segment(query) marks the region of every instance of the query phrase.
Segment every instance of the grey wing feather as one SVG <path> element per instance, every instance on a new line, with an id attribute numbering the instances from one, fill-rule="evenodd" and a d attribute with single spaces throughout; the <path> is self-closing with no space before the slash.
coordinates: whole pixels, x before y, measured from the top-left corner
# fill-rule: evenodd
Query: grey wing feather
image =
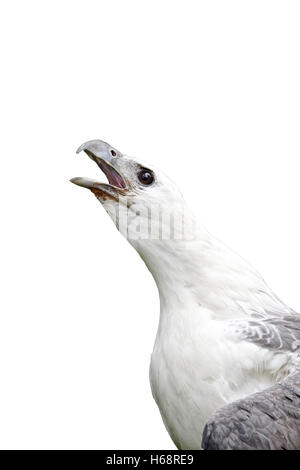
<path id="1" fill-rule="evenodd" d="M 258 318 L 259 314 L 255 318 L 244 320 L 233 321 L 232 326 L 235 330 L 236 334 L 242 339 L 248 341 L 253 342 L 261 346 L 266 348 L 293 352 L 300 348 L 300 314 L 293 314 L 291 315 L 284 315 L 280 317 Z"/>
<path id="2" fill-rule="evenodd" d="M 290 375 L 281 382 L 265 390 L 234 402 L 219 409 L 206 424 L 203 432 L 202 445 L 203 449 L 208 450 L 292 450 L 300 449 L 300 373 L 298 372 Z"/>

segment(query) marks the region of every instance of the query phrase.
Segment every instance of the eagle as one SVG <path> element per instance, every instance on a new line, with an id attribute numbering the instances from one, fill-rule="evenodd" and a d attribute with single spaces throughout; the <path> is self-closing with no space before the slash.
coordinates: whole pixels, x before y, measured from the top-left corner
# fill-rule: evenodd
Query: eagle
<path id="1" fill-rule="evenodd" d="M 77 152 L 84 151 L 98 166 L 106 176 L 107 182 L 81 177 L 71 178 L 72 183 L 90 190 L 100 202 L 119 230 L 139 254 L 156 282 L 160 300 L 160 319 L 150 365 L 150 380 L 152 392 L 167 430 L 178 449 L 233 450 L 287 450 L 300 449 L 300 315 L 281 301 L 252 266 L 208 232 L 191 211 L 175 183 L 159 169 L 125 155 L 104 141 L 92 139 L 80 146 Z"/>

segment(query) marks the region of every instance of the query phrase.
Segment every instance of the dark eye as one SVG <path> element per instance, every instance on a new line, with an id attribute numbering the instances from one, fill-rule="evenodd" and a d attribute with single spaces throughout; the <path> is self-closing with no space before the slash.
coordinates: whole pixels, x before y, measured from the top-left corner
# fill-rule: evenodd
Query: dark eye
<path id="1" fill-rule="evenodd" d="M 154 180 L 154 176 L 152 172 L 149 170 L 143 169 L 137 175 L 140 182 L 145 185 L 150 185 L 152 184 Z"/>
<path id="2" fill-rule="evenodd" d="M 112 149 L 111 148 L 110 152 L 112 156 L 116 156 L 116 152 Z"/>

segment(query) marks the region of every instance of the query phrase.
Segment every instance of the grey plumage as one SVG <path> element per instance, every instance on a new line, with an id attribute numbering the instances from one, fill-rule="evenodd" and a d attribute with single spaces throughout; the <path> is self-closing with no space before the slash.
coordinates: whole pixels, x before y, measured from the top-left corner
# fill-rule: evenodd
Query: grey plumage
<path id="1" fill-rule="evenodd" d="M 202 447 L 207 450 L 252 450 L 256 449 L 265 450 L 289 450 L 300 449 L 300 372 L 295 372 L 279 383 L 265 390 L 236 401 L 218 410 L 207 423 L 204 429 L 202 441 Z M 262 315 L 253 315 L 251 319 L 232 322 L 236 334 L 243 340 L 257 344 L 264 348 L 295 353 L 300 347 L 300 315 L 291 310 L 291 314 L 279 315 L 269 312 L 270 318 Z"/>
<path id="2" fill-rule="evenodd" d="M 239 400 L 219 409 L 207 423 L 204 429 L 202 441 L 202 447 L 206 450 L 293 450 L 300 449 L 300 373 L 293 373 L 281 382 L 261 392 L 256 393 L 244 399 Z"/>
<path id="3" fill-rule="evenodd" d="M 272 316 L 268 318 L 259 318 L 247 320 L 241 320 L 231 323 L 240 338 L 244 340 L 252 342 L 269 349 L 275 349 L 283 351 L 289 351 L 294 352 L 300 348 L 300 315 L 293 312 L 292 314 L 279 316 Z"/>

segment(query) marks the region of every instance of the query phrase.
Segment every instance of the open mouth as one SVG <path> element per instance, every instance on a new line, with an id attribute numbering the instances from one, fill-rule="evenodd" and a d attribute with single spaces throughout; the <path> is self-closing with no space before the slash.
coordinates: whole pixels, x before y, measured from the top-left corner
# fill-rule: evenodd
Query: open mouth
<path id="1" fill-rule="evenodd" d="M 118 171 L 109 163 L 102 159 L 94 155 L 91 151 L 86 149 L 85 151 L 88 156 L 93 160 L 96 162 L 96 163 L 106 176 L 110 185 L 111 185 L 118 188 L 125 189 L 126 187 L 125 181 Z"/>
<path id="2" fill-rule="evenodd" d="M 93 191 L 100 191 L 110 195 L 115 192 L 120 193 L 127 189 L 127 186 L 125 181 L 121 174 L 119 173 L 113 165 L 102 158 L 96 155 L 88 149 L 84 149 L 85 153 L 94 161 L 103 172 L 107 178 L 109 184 L 100 182 L 89 178 L 81 177 L 76 177 L 71 179 L 70 181 L 75 184 L 89 189 Z"/>

